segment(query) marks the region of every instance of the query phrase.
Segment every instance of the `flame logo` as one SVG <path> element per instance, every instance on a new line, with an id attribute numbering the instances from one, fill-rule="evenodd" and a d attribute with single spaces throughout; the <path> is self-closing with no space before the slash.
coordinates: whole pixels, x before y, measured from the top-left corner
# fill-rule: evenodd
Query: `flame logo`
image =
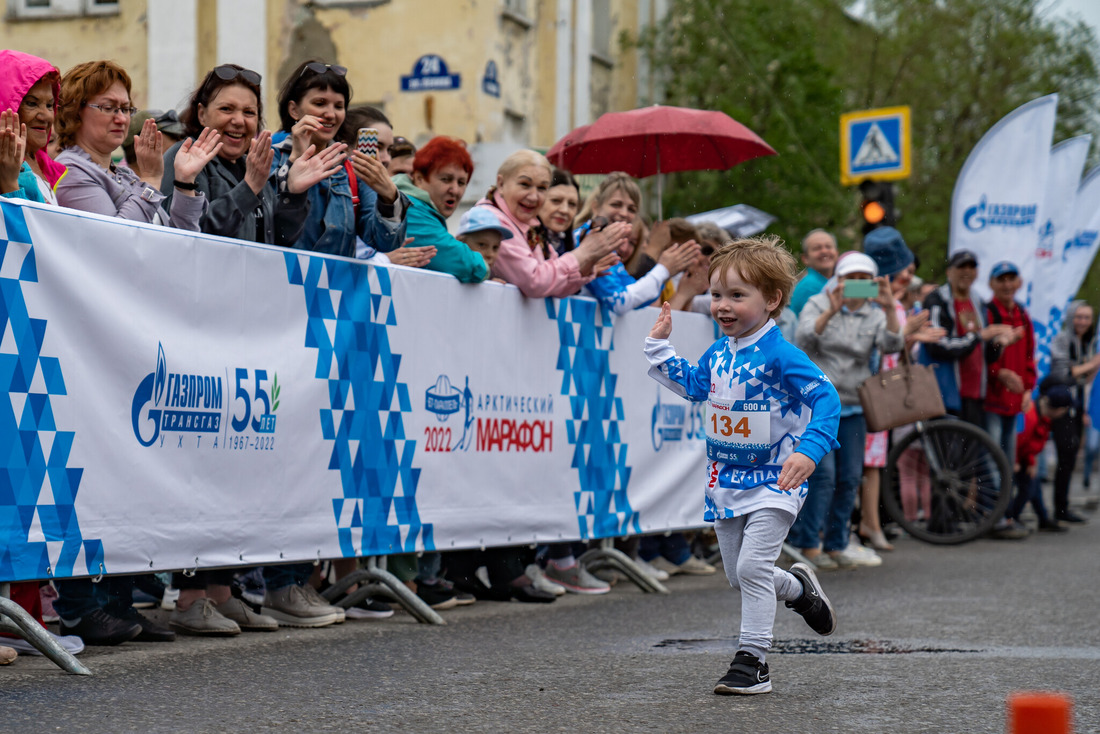
<path id="1" fill-rule="evenodd" d="M 158 354 L 155 374 L 154 387 L 154 404 L 159 406 L 165 388 L 167 375 L 166 360 L 162 344 L 158 342 Z"/>

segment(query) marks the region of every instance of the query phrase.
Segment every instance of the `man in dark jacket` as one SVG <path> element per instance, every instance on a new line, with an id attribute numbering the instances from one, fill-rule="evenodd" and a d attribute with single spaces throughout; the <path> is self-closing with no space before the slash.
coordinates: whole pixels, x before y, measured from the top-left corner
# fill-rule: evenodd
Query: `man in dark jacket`
<path id="1" fill-rule="evenodd" d="M 946 272 L 947 283 L 927 296 L 923 305 L 930 313 L 929 324 L 946 330 L 946 336 L 937 342 L 922 345 L 921 361 L 934 366 L 944 403 L 949 412 L 979 427 L 985 428 L 984 400 L 987 388 L 987 366 L 997 360 L 1003 347 L 1018 340 L 1023 334 L 1007 324 L 986 324 L 984 307 L 971 287 L 977 274 L 977 258 L 972 251 L 960 250 L 951 255 Z"/>

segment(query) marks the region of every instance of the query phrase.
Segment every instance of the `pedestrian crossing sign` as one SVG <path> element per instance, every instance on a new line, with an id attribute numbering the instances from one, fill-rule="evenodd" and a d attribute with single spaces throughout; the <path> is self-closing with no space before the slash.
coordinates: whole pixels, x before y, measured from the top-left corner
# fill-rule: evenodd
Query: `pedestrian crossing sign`
<path id="1" fill-rule="evenodd" d="M 854 185 L 865 179 L 884 181 L 891 181 L 907 178 L 910 174 L 910 109 L 907 105 L 846 113 L 840 117 L 840 144 L 841 181 L 842 185 Z"/>

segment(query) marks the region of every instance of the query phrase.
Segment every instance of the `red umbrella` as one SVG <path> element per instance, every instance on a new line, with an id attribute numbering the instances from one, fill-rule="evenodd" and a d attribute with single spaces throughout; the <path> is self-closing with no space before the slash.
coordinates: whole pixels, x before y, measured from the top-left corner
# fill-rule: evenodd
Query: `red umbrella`
<path id="1" fill-rule="evenodd" d="M 547 154 L 552 163 L 577 174 L 622 171 L 639 178 L 670 172 L 694 170 L 725 170 L 751 158 L 777 154 L 768 144 L 746 127 L 722 112 L 656 105 L 629 111 L 604 114 L 593 124 L 575 129 L 556 143 Z M 660 217 L 660 179 L 658 179 L 658 204 Z"/>

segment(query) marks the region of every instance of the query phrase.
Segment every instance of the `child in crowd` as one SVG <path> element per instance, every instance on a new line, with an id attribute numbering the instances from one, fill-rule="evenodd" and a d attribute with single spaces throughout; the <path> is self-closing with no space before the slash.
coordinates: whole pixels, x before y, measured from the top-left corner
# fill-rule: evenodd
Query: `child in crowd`
<path id="1" fill-rule="evenodd" d="M 1050 436 L 1052 422 L 1066 415 L 1073 403 L 1073 397 L 1068 387 L 1048 378 L 1040 386 L 1040 396 L 1024 414 L 1024 429 L 1017 435 L 1015 477 L 1017 492 L 1004 517 L 1016 523 L 1024 507 L 1030 501 L 1039 521 L 1038 530 L 1057 532 L 1064 532 L 1067 528 L 1048 515 L 1042 499 L 1041 480 L 1038 474 L 1036 458 L 1042 451 Z"/>
<path id="2" fill-rule="evenodd" d="M 473 251 L 481 254 L 487 267 L 491 270 L 501 246 L 502 240 L 512 237 L 513 233 L 488 211 L 483 209 L 471 208 L 461 218 L 456 238 L 467 245 Z"/>
<path id="3" fill-rule="evenodd" d="M 794 283 L 795 261 L 777 237 L 741 239 L 723 246 L 713 257 L 708 271 L 711 287 L 711 314 L 724 334 L 695 365 L 678 356 L 668 340 L 672 330 L 671 306 L 665 303 L 645 345 L 651 376 L 678 394 L 692 401 L 708 401 L 706 432 L 708 463 L 704 519 L 714 523 L 729 583 L 742 594 L 741 630 L 738 650 L 729 669 L 713 690 L 718 694 L 758 694 L 772 691 L 766 655 L 771 645 L 777 598 L 783 600 L 822 636 L 836 631 L 836 616 L 810 565 L 795 563 L 788 572 L 775 567 L 784 540 L 805 499 L 808 479 L 819 461 L 837 445 L 835 438 L 840 410 L 839 396 L 825 375 L 801 351 L 784 340 L 773 322 L 789 299 Z"/>

